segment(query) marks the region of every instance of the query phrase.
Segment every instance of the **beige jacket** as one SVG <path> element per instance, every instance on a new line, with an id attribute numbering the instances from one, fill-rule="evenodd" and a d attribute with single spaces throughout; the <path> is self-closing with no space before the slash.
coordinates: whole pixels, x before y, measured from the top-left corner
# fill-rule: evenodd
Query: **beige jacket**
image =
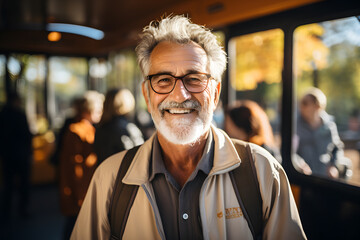
<path id="1" fill-rule="evenodd" d="M 199 200 L 201 220 L 205 239 L 252 239 L 252 235 L 247 222 L 240 209 L 228 172 L 240 165 L 241 161 L 230 139 L 222 130 L 212 127 L 214 139 L 214 157 L 213 168 L 204 182 L 200 193 Z M 291 191 L 287 177 L 282 167 L 269 153 L 259 146 L 250 144 L 252 151 L 263 201 L 264 234 L 262 239 L 306 239 Z M 133 184 L 141 186 L 134 201 L 124 232 L 123 239 L 165 239 L 162 223 L 152 187 L 149 181 L 149 162 L 154 135 L 138 151 L 123 180 L 127 184 Z M 95 173 L 74 228 L 71 239 L 110 239 L 110 228 L 109 221 L 107 216 L 114 183 L 120 164 L 125 152 L 121 152 L 112 156 L 102 163 Z"/>

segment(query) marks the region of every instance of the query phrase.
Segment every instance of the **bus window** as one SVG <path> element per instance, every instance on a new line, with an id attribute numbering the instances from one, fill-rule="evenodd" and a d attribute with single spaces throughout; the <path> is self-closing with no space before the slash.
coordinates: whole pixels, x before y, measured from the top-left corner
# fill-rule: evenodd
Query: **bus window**
<path id="1" fill-rule="evenodd" d="M 49 90 L 48 88 L 49 95 L 48 99 L 49 111 L 49 115 L 53 128 L 60 129 L 71 108 L 71 102 L 76 97 L 82 96 L 88 88 L 87 78 L 88 74 L 88 63 L 85 58 L 65 57 L 50 57 L 48 62 L 49 66 Z"/>
<path id="2" fill-rule="evenodd" d="M 0 55 L 0 110 L 3 105 L 4 105 L 6 100 L 5 93 L 5 80 L 6 74 L 5 72 L 6 70 L 5 66 L 6 62 L 6 57 L 4 55 Z"/>
<path id="3" fill-rule="evenodd" d="M 107 89 L 123 87 L 129 89 L 134 95 L 136 100 L 136 109 L 146 109 L 146 105 L 142 97 L 140 86 L 143 79 L 139 68 L 137 62 L 136 55 L 134 50 L 127 49 L 119 52 L 114 52 L 109 55 L 109 71 L 106 79 Z"/>
<path id="4" fill-rule="evenodd" d="M 106 81 L 105 79 L 107 75 L 110 68 L 108 63 L 105 59 L 92 57 L 89 61 L 89 71 L 90 85 L 90 89 L 92 89 L 102 93 L 105 93 L 107 88 Z"/>
<path id="5" fill-rule="evenodd" d="M 44 97 L 45 79 L 45 57 L 42 55 L 14 54 L 10 54 L 7 63 L 7 70 L 9 74 L 10 82 L 10 88 L 18 92 L 22 99 L 22 103 L 28 119 L 30 129 L 33 134 L 44 133 L 48 128 L 48 123 L 46 119 L 46 108 L 44 100 L 43 102 Z"/>
<path id="6" fill-rule="evenodd" d="M 347 18 L 304 25 L 297 28 L 294 33 L 294 74 L 296 82 L 297 107 L 296 116 L 296 130 L 293 143 L 294 156 L 293 161 L 294 167 L 300 172 L 347 182 L 356 185 L 360 185 L 360 111 L 360 21 L 355 17 Z"/>
<path id="7" fill-rule="evenodd" d="M 279 132 L 280 128 L 280 120 L 279 107 L 281 96 L 282 87 L 281 86 L 283 62 L 284 34 L 280 28 L 244 35 L 232 38 L 229 42 L 229 76 L 230 80 L 229 95 L 229 103 L 230 107 L 236 100 L 243 100 L 245 99 L 254 101 L 262 107 L 270 121 L 273 133 L 275 137 L 275 147 L 279 150 L 281 141 Z"/>
<path id="8" fill-rule="evenodd" d="M 138 67 L 135 52 L 136 51 L 128 49 L 130 50 L 125 50 L 115 53 L 111 53 L 109 57 L 110 69 L 109 73 L 107 76 L 107 81 L 108 89 L 121 87 L 128 88 L 131 92 L 135 93 L 135 88 L 139 85 L 139 81 L 141 77 L 140 70 Z"/>
<path id="9" fill-rule="evenodd" d="M 46 116 L 46 108 L 44 100 L 45 98 L 44 93 L 45 95 L 45 56 L 41 55 L 26 55 L 26 64 L 24 70 L 24 77 L 26 80 L 26 85 L 21 86 L 20 92 L 25 96 L 26 94 L 26 111 L 30 122 L 30 126 L 33 132 L 37 134 L 41 134 L 48 130 L 49 126 Z"/>

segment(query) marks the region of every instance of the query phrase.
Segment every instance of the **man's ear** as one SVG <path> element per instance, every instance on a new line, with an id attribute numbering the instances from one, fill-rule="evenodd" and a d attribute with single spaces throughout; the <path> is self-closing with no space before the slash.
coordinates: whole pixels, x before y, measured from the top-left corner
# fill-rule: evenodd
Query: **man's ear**
<path id="1" fill-rule="evenodd" d="M 220 82 L 216 82 L 216 86 L 214 92 L 215 90 L 214 95 L 214 111 L 216 108 L 220 98 L 221 88 L 221 82 L 219 81 Z"/>
<path id="2" fill-rule="evenodd" d="M 150 109 L 151 109 L 149 96 L 149 92 L 147 91 L 149 91 L 148 87 L 145 80 L 144 82 L 143 80 L 142 85 L 142 93 L 146 103 L 148 112 L 151 113 Z"/>

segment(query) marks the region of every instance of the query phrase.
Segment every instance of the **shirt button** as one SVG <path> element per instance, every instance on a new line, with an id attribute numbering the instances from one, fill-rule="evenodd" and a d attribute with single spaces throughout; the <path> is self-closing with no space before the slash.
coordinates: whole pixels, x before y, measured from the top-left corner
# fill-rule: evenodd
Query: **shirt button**
<path id="1" fill-rule="evenodd" d="M 183 219 L 186 220 L 188 219 L 188 214 L 186 213 L 183 214 Z"/>

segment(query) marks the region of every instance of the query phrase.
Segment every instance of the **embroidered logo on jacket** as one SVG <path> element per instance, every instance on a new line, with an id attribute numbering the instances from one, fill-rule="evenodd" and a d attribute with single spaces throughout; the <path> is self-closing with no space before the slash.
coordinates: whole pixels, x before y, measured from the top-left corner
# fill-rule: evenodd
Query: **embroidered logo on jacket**
<path id="1" fill-rule="evenodd" d="M 243 215 L 242 211 L 240 207 L 236 207 L 232 208 L 226 208 L 225 211 L 225 218 L 228 219 L 237 218 L 243 216 Z M 218 218 L 222 218 L 224 214 L 223 215 L 223 211 L 219 212 L 218 211 L 217 216 Z"/>

